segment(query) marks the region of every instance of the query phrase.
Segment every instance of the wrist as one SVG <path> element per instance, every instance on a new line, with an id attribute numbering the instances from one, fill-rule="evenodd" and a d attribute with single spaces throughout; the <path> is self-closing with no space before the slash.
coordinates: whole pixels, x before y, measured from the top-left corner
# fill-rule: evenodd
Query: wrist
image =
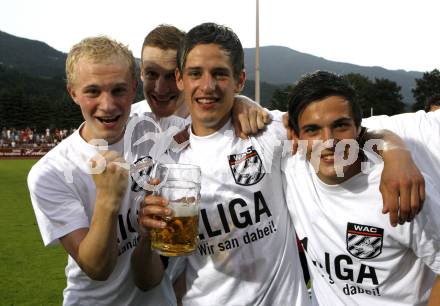
<path id="1" fill-rule="evenodd" d="M 97 192 L 96 195 L 95 205 L 95 209 L 100 207 L 103 208 L 107 211 L 112 214 L 118 214 L 119 212 L 120 204 L 122 200 L 122 197 L 111 195 L 105 192 Z"/>

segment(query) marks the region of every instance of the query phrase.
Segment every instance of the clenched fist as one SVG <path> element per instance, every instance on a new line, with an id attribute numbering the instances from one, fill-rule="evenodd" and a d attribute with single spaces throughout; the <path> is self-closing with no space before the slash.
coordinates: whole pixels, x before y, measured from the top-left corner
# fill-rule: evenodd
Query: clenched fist
<path id="1" fill-rule="evenodd" d="M 92 169 L 97 171 L 92 171 L 92 177 L 96 187 L 96 195 L 97 199 L 102 199 L 110 206 L 116 210 L 119 210 L 120 204 L 127 189 L 129 170 L 125 167 L 126 163 L 122 156 L 118 153 L 114 151 L 105 151 L 98 154 L 91 159 Z"/>

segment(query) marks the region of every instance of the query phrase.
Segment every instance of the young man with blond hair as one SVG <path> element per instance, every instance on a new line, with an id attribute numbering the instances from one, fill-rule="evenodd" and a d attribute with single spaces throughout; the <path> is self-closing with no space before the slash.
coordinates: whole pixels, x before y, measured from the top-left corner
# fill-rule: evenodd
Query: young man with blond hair
<path id="1" fill-rule="evenodd" d="M 175 305 L 175 299 L 169 280 L 164 278 L 160 285 L 149 291 L 142 291 L 135 284 L 142 288 L 144 273 L 148 273 L 148 279 L 154 279 L 154 270 L 145 271 L 143 267 L 149 264 L 162 270 L 159 256 L 148 251 L 149 242 L 146 237 L 138 237 L 136 209 L 128 181 L 128 172 L 124 166 L 128 153 L 124 147 L 124 136 L 132 102 L 136 92 L 135 61 L 130 49 L 108 37 L 90 37 L 73 46 L 66 61 L 67 89 L 74 102 L 79 105 L 85 121 L 76 132 L 64 140 L 34 165 L 28 176 L 28 187 L 43 241 L 46 246 L 60 243 L 69 255 L 66 268 L 67 286 L 64 290 L 64 305 Z M 138 136 L 147 131 L 134 129 Z"/>

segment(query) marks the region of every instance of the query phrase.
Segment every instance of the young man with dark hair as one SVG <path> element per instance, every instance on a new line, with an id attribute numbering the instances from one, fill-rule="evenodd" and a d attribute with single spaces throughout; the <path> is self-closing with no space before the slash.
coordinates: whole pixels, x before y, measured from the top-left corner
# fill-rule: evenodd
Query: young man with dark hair
<path id="1" fill-rule="evenodd" d="M 207 22 L 195 27 L 186 35 L 178 54 L 178 69 L 176 76 L 178 87 L 183 91 L 192 119 L 189 144 L 181 153 L 179 162 L 199 165 L 202 170 L 202 187 L 200 221 L 200 243 L 196 253 L 185 258 L 187 292 L 182 300 L 184 305 L 303 305 L 308 304 L 294 237 L 294 232 L 283 194 L 281 179 L 282 140 L 288 139 L 279 112 L 274 112 L 274 121 L 259 135 L 245 139 L 238 138 L 231 129 L 231 113 L 235 95 L 242 89 L 245 79 L 242 45 L 236 35 L 228 28 Z M 165 227 L 167 222 L 159 221 L 153 216 L 166 216 L 171 214 L 164 199 L 152 196 L 146 198 L 146 205 L 140 213 L 141 224 L 150 228 Z"/>
<path id="2" fill-rule="evenodd" d="M 183 96 L 177 87 L 175 77 L 175 71 L 177 67 L 176 54 L 185 33 L 174 26 L 168 25 L 159 25 L 146 36 L 142 47 L 141 60 L 141 79 L 143 83 L 143 91 L 145 100 L 132 104 L 131 114 L 143 115 L 147 113 L 157 121 L 172 115 L 190 120 L 189 111 L 183 100 Z M 254 134 L 264 127 L 266 123 L 270 121 L 268 114 L 264 109 L 245 96 L 236 96 L 233 111 L 233 125 L 238 135 L 243 138 L 246 138 L 248 134 Z"/>
<path id="3" fill-rule="evenodd" d="M 198 164 L 202 170 L 201 204 L 199 230 L 200 241 L 197 252 L 182 259 L 185 271 L 187 291 L 183 298 L 183 305 L 305 305 L 309 303 L 298 258 L 298 252 L 294 237 L 293 225 L 289 217 L 282 190 L 280 162 L 282 152 L 279 139 L 286 139 L 286 133 L 279 116 L 258 136 L 241 139 L 235 135 L 231 123 L 231 113 L 235 95 L 241 91 L 245 81 L 245 73 L 243 65 L 243 49 L 237 36 L 228 28 L 207 22 L 195 27 L 187 33 L 178 56 L 179 69 L 176 76 L 178 86 L 184 93 L 185 101 L 191 114 L 192 121 L 188 146 L 181 152 L 179 163 Z M 148 227 L 164 227 L 166 223 L 152 219 L 154 215 L 167 215 L 166 201 L 157 197 L 149 197 L 141 215 L 141 222 Z"/>
<path id="4" fill-rule="evenodd" d="M 359 147 L 361 113 L 354 90 L 344 78 L 331 73 L 320 71 L 303 77 L 291 92 L 289 100 L 289 130 L 300 142 L 300 152 L 283 160 L 284 184 L 288 206 L 298 235 L 305 249 L 312 280 L 312 304 L 317 305 L 419 305 L 427 303 L 435 277 L 431 270 L 440 275 L 440 196 L 428 177 L 426 177 L 426 199 L 424 208 L 414 220 L 397 228 L 390 226 L 386 216 L 380 213 L 382 202 L 379 186 L 383 167 L 374 153 Z M 430 302 L 435 305 L 440 301 L 435 299 L 439 285 L 439 280 Z"/>

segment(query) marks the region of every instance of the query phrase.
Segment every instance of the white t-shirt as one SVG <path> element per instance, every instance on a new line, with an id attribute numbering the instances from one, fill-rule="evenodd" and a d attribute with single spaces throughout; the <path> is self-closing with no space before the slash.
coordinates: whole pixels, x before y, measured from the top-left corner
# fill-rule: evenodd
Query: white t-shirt
<path id="1" fill-rule="evenodd" d="M 79 133 L 79 129 L 49 152 L 33 166 L 28 176 L 28 182 L 32 203 L 43 240 L 45 246 L 59 243 L 59 239 L 77 229 L 89 227 L 94 209 L 96 192 L 95 185 L 88 168 L 88 160 L 98 152 L 97 147 L 85 142 Z M 139 190 L 133 189 L 133 182 L 130 182 L 119 212 L 117 230 L 119 255 L 115 268 L 107 281 L 92 281 L 82 270 L 69 254 L 66 268 L 67 286 L 64 290 L 64 305 L 176 305 L 175 297 L 169 277 L 165 275 L 160 285 L 147 292 L 143 292 L 135 286 L 130 266 L 130 256 L 138 241 L 137 229 L 137 208 L 133 202 Z M 138 153 L 148 155 L 151 143 L 147 141 L 131 148 L 132 154 L 128 157 L 123 138 L 117 143 L 107 148 L 124 154 L 126 160 L 131 158 L 135 160 L 142 156 Z M 157 131 L 153 128 L 145 129 L 149 124 L 149 120 L 137 125 L 128 140 L 133 142 L 138 139 L 148 131 Z M 167 119 L 160 123 L 164 131 L 173 119 Z M 174 122 L 184 121 L 179 119 Z"/>
<path id="2" fill-rule="evenodd" d="M 438 202 L 439 195 L 428 178 L 426 179 L 427 197 L 424 208 L 412 223 L 407 223 L 393 228 L 389 223 L 388 216 L 381 213 L 383 202 L 379 191 L 380 177 L 383 167 L 381 163 L 373 166 L 368 173 L 360 173 L 339 185 L 326 185 L 318 178 L 311 165 L 298 155 L 283 160 L 284 180 L 287 201 L 297 234 L 304 247 L 312 280 L 312 304 L 317 305 L 421 305 L 427 302 L 435 278 L 430 269 L 440 274 L 440 206 Z"/>
<path id="3" fill-rule="evenodd" d="M 281 147 L 274 149 L 286 135 L 285 129 L 280 122 L 272 122 L 260 136 L 243 140 L 235 136 L 230 121 L 222 129 L 215 133 L 205 137 L 190 136 L 190 144 L 181 154 L 179 162 L 200 165 L 202 172 L 201 195 L 201 207 L 199 217 L 199 244 L 197 252 L 186 257 L 186 278 L 187 292 L 183 299 L 183 304 L 188 306 L 241 305 L 308 305 L 309 301 L 306 291 L 296 244 L 294 231 L 283 196 L 280 165 Z"/>
<path id="4" fill-rule="evenodd" d="M 147 101 L 144 98 L 144 100 L 134 103 L 131 106 L 131 110 L 130 115 L 136 114 L 141 115 L 142 115 L 145 113 L 151 113 L 151 109 Z"/>
<path id="5" fill-rule="evenodd" d="M 428 174 L 432 179 L 434 183 L 440 186 L 440 111 L 426 113 L 425 111 L 419 111 L 414 113 L 406 113 L 393 116 L 375 116 L 368 118 L 362 120 L 362 126 L 373 129 L 387 129 L 399 135 L 405 142 L 411 151 L 415 162 L 421 171 Z"/>

